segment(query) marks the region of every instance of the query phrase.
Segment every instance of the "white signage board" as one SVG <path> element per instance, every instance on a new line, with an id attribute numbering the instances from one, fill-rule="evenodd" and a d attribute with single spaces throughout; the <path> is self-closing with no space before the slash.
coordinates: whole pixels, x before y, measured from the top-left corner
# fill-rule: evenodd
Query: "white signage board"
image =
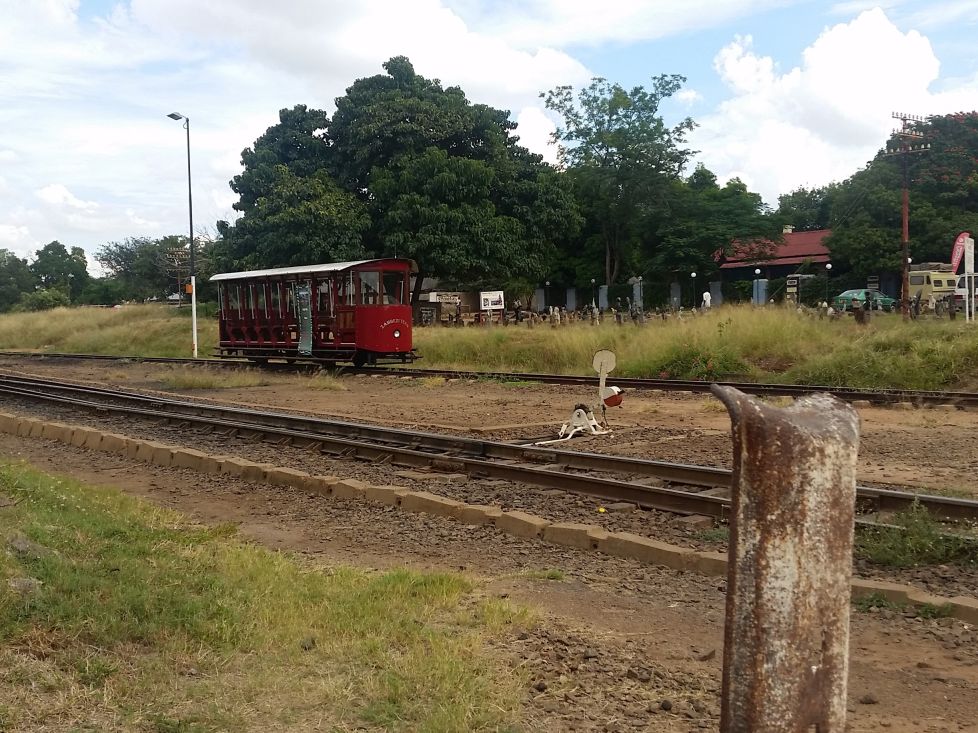
<path id="1" fill-rule="evenodd" d="M 976 320 L 975 315 L 975 290 L 974 239 L 969 237 L 964 240 L 964 269 L 966 293 L 965 298 L 966 320 L 974 322 Z"/>
<path id="2" fill-rule="evenodd" d="M 504 310 L 504 291 L 482 291 L 480 294 L 480 310 L 486 311 L 499 310 Z"/>

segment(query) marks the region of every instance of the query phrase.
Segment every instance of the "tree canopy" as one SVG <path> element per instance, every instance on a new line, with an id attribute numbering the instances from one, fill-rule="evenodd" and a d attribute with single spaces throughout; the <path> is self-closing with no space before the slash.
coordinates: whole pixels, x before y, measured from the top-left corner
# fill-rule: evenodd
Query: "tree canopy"
<path id="1" fill-rule="evenodd" d="M 70 251 L 58 241 L 52 241 L 36 252 L 34 261 L 30 266 L 30 270 L 43 289 L 62 289 L 70 300 L 76 300 L 88 282 L 87 259 L 84 250 L 80 247 L 72 247 Z"/>
<path id="2" fill-rule="evenodd" d="M 910 253 L 915 261 L 949 261 L 953 239 L 963 230 L 978 231 L 978 113 L 932 117 L 917 128 L 931 148 L 908 155 Z M 899 271 L 902 216 L 903 159 L 881 150 L 866 168 L 855 173 L 845 181 L 827 189 L 833 232 L 827 243 L 835 260 L 860 276 L 887 270 Z"/>
<path id="3" fill-rule="evenodd" d="M 601 78 L 594 78 L 590 85 L 576 92 L 571 86 L 560 86 L 542 95 L 547 108 L 557 113 L 562 119 L 552 138 L 559 146 L 560 162 L 571 174 L 587 225 L 586 241 L 601 248 L 605 283 L 616 283 L 623 267 L 634 268 L 634 258 L 645 231 L 664 215 L 670 184 L 680 177 L 693 152 L 683 146 L 694 123 L 689 117 L 669 128 L 660 114 L 661 103 L 680 89 L 686 79 L 678 75 L 661 75 L 652 78 L 650 90 L 640 86 L 629 90 Z"/>
<path id="4" fill-rule="evenodd" d="M 238 269 L 304 264 L 364 256 L 405 256 L 417 259 L 421 274 L 467 282 L 499 282 L 516 275 L 539 278 L 557 247 L 579 224 L 570 188 L 553 168 L 518 144 L 508 112 L 469 102 L 461 89 L 419 76 L 408 59 L 396 56 L 383 65 L 386 73 L 356 80 L 337 101 L 333 118 L 302 106 L 280 112 L 280 121 L 242 153 L 243 173 L 232 181 L 243 215 L 235 224 L 219 223 L 220 240 L 214 251 L 220 262 Z"/>

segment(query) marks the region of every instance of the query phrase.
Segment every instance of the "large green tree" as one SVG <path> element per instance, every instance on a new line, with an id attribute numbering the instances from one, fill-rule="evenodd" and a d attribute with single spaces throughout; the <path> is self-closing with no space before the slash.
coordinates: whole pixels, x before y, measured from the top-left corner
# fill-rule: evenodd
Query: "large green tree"
<path id="1" fill-rule="evenodd" d="M 24 259 L 18 257 L 8 250 L 0 248 L 0 311 L 7 311 L 20 300 L 21 296 L 34 291 L 36 280 L 27 263 Z"/>
<path id="2" fill-rule="evenodd" d="M 88 297 L 106 298 L 110 295 L 112 299 L 139 300 L 150 298 L 161 298 L 179 289 L 179 285 L 189 276 L 189 259 L 186 236 L 172 235 L 159 238 L 146 237 L 128 238 L 121 242 L 111 242 L 104 245 L 97 251 L 95 258 L 120 287 L 108 290 L 106 282 L 90 292 Z"/>
<path id="3" fill-rule="evenodd" d="M 687 180 L 673 181 L 668 192 L 668 215 L 658 220 L 658 225 L 645 241 L 646 262 L 650 271 L 662 273 L 674 271 L 685 272 L 697 271 L 706 274 L 715 269 L 719 250 L 728 254 L 733 247 L 754 247 L 759 252 L 782 238 L 780 220 L 771 213 L 759 194 L 749 191 L 743 182 L 736 178 L 719 187 L 715 174 L 700 165 Z"/>
<path id="4" fill-rule="evenodd" d="M 572 86 L 560 86 L 542 95 L 547 107 L 558 114 L 562 120 L 552 138 L 559 144 L 560 162 L 571 174 L 587 225 L 583 240 L 585 245 L 600 246 L 605 283 L 614 283 L 625 268 L 632 266 L 644 233 L 656 217 L 663 215 L 670 186 L 681 174 L 693 152 L 684 147 L 688 133 L 695 125 L 688 117 L 672 127 L 667 126 L 660 112 L 661 103 L 680 89 L 685 79 L 677 74 L 652 77 L 650 88 L 636 87 L 630 90 L 598 77 L 577 93 Z"/>
<path id="5" fill-rule="evenodd" d="M 408 59 L 396 56 L 383 65 L 386 73 L 356 80 L 336 102 L 336 111 L 330 120 L 318 111 L 300 107 L 281 113 L 280 121 L 241 155 L 245 171 L 232 182 L 243 215 L 235 224 L 219 223 L 220 240 L 215 247 L 222 267 L 229 269 L 319 262 L 358 256 L 412 256 L 421 266 L 416 285 L 427 275 L 469 284 L 512 277 L 538 278 L 579 221 L 569 187 L 556 170 L 518 144 L 508 112 L 469 102 L 459 87 L 443 88 L 439 81 L 418 76 Z"/>
<path id="6" fill-rule="evenodd" d="M 917 126 L 921 141 L 931 146 L 921 152 L 908 154 L 906 160 L 909 189 L 909 218 L 910 252 L 915 261 L 949 261 L 953 239 L 962 230 L 978 231 L 978 113 L 933 117 Z M 831 204 L 832 234 L 827 242 L 834 259 L 860 276 L 888 271 L 898 271 L 901 265 L 903 158 L 881 151 L 865 169 L 858 171 L 833 191 Z M 888 146 L 891 150 L 900 144 L 893 138 Z"/>
<path id="7" fill-rule="evenodd" d="M 29 268 L 44 289 L 62 289 L 72 301 L 76 300 L 90 279 L 87 269 L 87 260 L 83 248 L 73 246 L 70 251 L 61 242 L 53 241 L 36 251 L 34 260 Z"/>
<path id="8" fill-rule="evenodd" d="M 309 108 L 305 105 L 298 105 L 293 108 L 280 110 L 278 123 L 272 126 L 241 154 L 242 173 L 231 179 L 230 188 L 240 196 L 233 208 L 246 213 L 255 207 L 260 197 L 267 195 L 280 179 L 279 166 L 284 166 L 293 174 L 300 177 L 310 176 L 326 167 L 330 151 L 325 132 L 330 120 L 323 110 Z"/>
<path id="9" fill-rule="evenodd" d="M 370 222 L 366 206 L 351 194 L 340 189 L 325 170 L 320 170 L 309 176 L 299 176 L 283 165 L 278 165 L 272 171 L 267 190 L 232 227 L 223 222 L 219 226 L 220 239 L 215 245 L 216 266 L 217 270 L 256 269 L 358 259 L 365 255 L 362 237 Z"/>
<path id="10" fill-rule="evenodd" d="M 836 193 L 838 188 L 838 184 L 830 184 L 826 186 L 809 188 L 800 187 L 786 194 L 782 194 L 778 198 L 777 216 L 786 224 L 791 225 L 795 231 L 811 231 L 831 228 L 831 212 L 833 197 Z"/>

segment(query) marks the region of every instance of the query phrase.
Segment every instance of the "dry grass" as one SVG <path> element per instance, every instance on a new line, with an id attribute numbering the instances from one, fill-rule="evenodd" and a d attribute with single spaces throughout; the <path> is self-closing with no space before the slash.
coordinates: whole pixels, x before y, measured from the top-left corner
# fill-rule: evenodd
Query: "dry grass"
<path id="1" fill-rule="evenodd" d="M 496 731 L 514 727 L 525 681 L 489 653 L 485 642 L 505 626 L 529 621 L 525 613 L 498 599 L 480 601 L 468 580 L 454 574 L 422 574 L 401 570 L 375 574 L 342 567 L 314 567 L 236 540 L 233 527 L 204 528 L 172 513 L 107 490 L 96 489 L 15 466 L 0 466 L 0 491 L 19 502 L 0 513 L 0 536 L 20 534 L 36 544 L 26 552 L 0 552 L 0 729 L 7 731 L 130 731 L 307 730 Z M 23 596 L 7 588 L 11 578 L 35 578 L 41 585 Z"/>
<path id="2" fill-rule="evenodd" d="M 299 385 L 302 388 L 320 391 L 346 391 L 347 388 L 343 380 L 331 374 L 322 371 L 313 375 L 304 377 L 300 377 Z"/>
<path id="3" fill-rule="evenodd" d="M 611 349 L 618 356 L 617 376 L 706 379 L 747 379 L 847 386 L 935 389 L 978 383 L 978 329 L 962 322 L 923 320 L 906 324 L 896 315 L 877 316 L 869 327 L 859 327 L 850 319 L 820 320 L 787 309 L 734 306 L 719 308 L 702 316 L 664 321 L 654 319 L 641 328 L 606 323 L 596 327 L 577 323 L 557 330 L 517 328 L 416 329 L 415 344 L 424 357 L 424 366 L 449 369 L 567 373 L 589 373 L 592 356 L 599 349 Z"/>
<path id="4" fill-rule="evenodd" d="M 267 376 L 257 371 L 244 371 L 221 368 L 214 369 L 196 366 L 187 366 L 170 369 L 162 372 L 157 376 L 158 380 L 169 389 L 182 390 L 205 390 L 247 388 L 266 386 L 271 383 Z"/>
<path id="5" fill-rule="evenodd" d="M 978 329 L 961 321 L 925 320 L 904 324 L 897 315 L 879 315 L 865 329 L 847 318 L 836 321 L 820 320 L 782 308 L 720 307 L 703 316 L 651 321 L 643 327 L 575 324 L 560 329 L 515 327 L 415 329 L 415 344 L 424 358 L 423 366 L 471 371 L 518 371 L 589 374 L 592 355 L 599 349 L 612 349 L 618 356 L 617 376 L 717 379 L 748 379 L 830 385 L 922 389 L 973 389 L 978 382 Z M 129 306 L 119 309 L 68 309 L 0 316 L 0 349 L 29 349 L 151 356 L 187 356 L 189 352 L 189 310 L 162 306 Z M 216 321 L 206 318 L 200 322 L 200 353 L 208 355 L 216 341 Z"/>
<path id="6" fill-rule="evenodd" d="M 3 314 L 0 318 L 0 349 L 21 349 L 121 355 L 189 357 L 192 351 L 190 309 L 158 305 L 135 305 L 119 308 L 63 308 L 32 313 Z M 215 320 L 201 318 L 198 322 L 199 353 L 203 356 L 210 355 L 216 343 L 217 329 Z"/>

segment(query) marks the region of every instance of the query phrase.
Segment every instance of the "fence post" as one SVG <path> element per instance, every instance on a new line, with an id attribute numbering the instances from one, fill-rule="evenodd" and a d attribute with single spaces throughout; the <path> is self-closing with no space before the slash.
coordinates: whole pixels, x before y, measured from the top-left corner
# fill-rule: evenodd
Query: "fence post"
<path id="1" fill-rule="evenodd" d="M 732 422 L 734 472 L 729 550 L 721 721 L 721 733 L 794 733 L 798 732 L 841 733 L 845 729 L 850 594 L 859 418 L 851 406 L 827 394 L 801 398 L 788 408 L 773 407 L 732 388 L 713 385 L 713 393 L 727 406 Z"/>

